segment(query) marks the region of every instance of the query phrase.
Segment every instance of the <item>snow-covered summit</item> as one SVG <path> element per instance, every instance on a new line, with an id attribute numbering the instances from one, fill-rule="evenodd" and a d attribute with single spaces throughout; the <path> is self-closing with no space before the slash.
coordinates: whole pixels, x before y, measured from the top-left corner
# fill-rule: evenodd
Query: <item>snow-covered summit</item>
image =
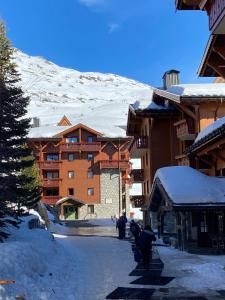
<path id="1" fill-rule="evenodd" d="M 110 134 L 112 136 L 115 128 L 124 132 L 121 134 L 125 135 L 125 129 L 120 129 L 126 126 L 128 106 L 136 101 L 150 101 L 152 94 L 152 87 L 133 80 L 116 75 L 90 72 L 81 72 L 71 69 L 61 67 L 41 57 L 37 57 L 29 56 L 18 50 L 15 50 L 14 59 L 21 77 L 23 90 L 31 99 L 28 109 L 28 116 L 32 118 L 36 117 L 40 118 L 41 125 L 55 125 L 59 122 L 63 115 L 70 115 L 70 119 L 72 119 L 73 125 L 78 123 L 89 124 L 94 130 L 97 123 L 98 130 L 101 126 L 101 131 L 106 135 Z"/>

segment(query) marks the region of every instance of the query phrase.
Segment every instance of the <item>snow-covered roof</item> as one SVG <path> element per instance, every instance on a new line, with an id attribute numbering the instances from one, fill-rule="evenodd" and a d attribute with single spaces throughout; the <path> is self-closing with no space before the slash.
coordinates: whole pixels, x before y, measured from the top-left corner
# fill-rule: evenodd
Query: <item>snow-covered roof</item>
<path id="1" fill-rule="evenodd" d="M 173 205 L 204 204 L 225 204 L 225 178 L 221 178 L 211 177 L 204 174 L 190 167 L 184 166 L 174 166 L 172 167 L 168 167 L 162 168 L 157 171 L 155 175 L 154 182 L 158 179 L 161 183 L 166 193 L 173 203 Z"/>
<path id="2" fill-rule="evenodd" d="M 160 105 L 159 105 L 154 102 L 151 101 L 153 100 L 141 100 L 140 102 L 140 100 L 130 105 L 131 108 L 135 110 L 163 110 L 168 109 L 167 107 Z"/>
<path id="3" fill-rule="evenodd" d="M 225 117 L 223 117 L 219 119 L 214 122 L 205 128 L 200 132 L 195 140 L 195 144 L 196 143 L 205 137 L 212 133 L 216 130 L 223 126 L 225 123 Z"/>
<path id="4" fill-rule="evenodd" d="M 103 128 L 102 124 L 102 120 L 96 119 L 98 120 L 91 120 L 86 122 L 82 124 L 90 128 L 103 134 L 103 137 L 112 138 L 126 138 L 126 132 L 123 126 L 118 125 L 118 126 L 111 124 L 110 119 L 111 118 L 107 118 L 107 122 L 105 119 L 105 124 Z M 73 124 L 73 126 L 43 126 L 32 128 L 30 130 L 28 136 L 28 138 L 49 138 L 53 137 L 62 132 L 73 127 L 77 124 Z"/>
<path id="5" fill-rule="evenodd" d="M 172 86 L 167 89 L 167 92 L 178 95 L 178 96 L 187 97 L 225 97 L 225 83 L 211 83 L 209 84 L 184 84 L 176 85 Z"/>
<path id="6" fill-rule="evenodd" d="M 41 126 L 39 127 L 31 128 L 28 135 L 28 138 L 50 138 L 62 132 L 63 131 L 68 129 L 72 127 L 73 126 Z"/>

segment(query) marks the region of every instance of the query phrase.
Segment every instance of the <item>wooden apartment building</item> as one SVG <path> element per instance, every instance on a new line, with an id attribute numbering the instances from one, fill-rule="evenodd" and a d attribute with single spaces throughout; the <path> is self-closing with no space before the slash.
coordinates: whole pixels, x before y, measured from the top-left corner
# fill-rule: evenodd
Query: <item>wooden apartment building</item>
<path id="1" fill-rule="evenodd" d="M 82 124 L 77 124 L 73 126 L 65 115 L 57 126 L 49 126 L 32 128 L 29 136 L 28 143 L 32 149 L 39 169 L 42 187 L 42 201 L 46 204 L 56 207 L 58 210 L 60 218 L 70 220 L 74 219 L 97 218 L 108 218 L 129 211 L 129 174 L 130 168 L 128 147 L 130 142 L 130 138 L 112 138 L 104 136 L 99 132 Z"/>
<path id="2" fill-rule="evenodd" d="M 131 149 L 131 157 L 139 157 L 143 165 L 139 171 L 132 171 L 134 181 L 142 181 L 142 195 L 132 199 L 133 203 L 140 206 L 144 212 L 145 223 L 150 222 L 150 215 L 154 214 L 150 210 L 158 213 L 158 223 L 161 224 L 163 220 L 159 211 L 161 207 L 162 194 L 155 196 L 155 192 L 162 184 L 160 181 L 156 186 L 156 172 L 158 169 L 170 166 L 182 166 L 188 169 L 190 167 L 196 168 L 206 174 L 215 175 L 211 169 L 212 161 L 208 161 L 207 155 L 196 158 L 192 155 L 188 155 L 187 151 L 193 144 L 199 132 L 219 118 L 225 116 L 225 84 L 214 84 L 172 85 L 180 81 L 177 78 L 178 72 L 174 70 L 170 70 L 164 74 L 164 87 L 167 89 L 155 89 L 151 100 L 148 104 L 144 103 L 136 103 L 130 106 L 128 117 L 127 134 L 135 137 Z M 162 228 L 158 228 L 160 233 Z M 174 178 L 175 183 L 177 178 Z"/>
<path id="3" fill-rule="evenodd" d="M 176 0 L 176 8 L 179 10 L 205 10 L 209 18 L 209 23 L 210 37 L 204 53 L 200 67 L 198 72 L 199 76 L 208 77 L 220 77 L 225 78 L 225 0 Z"/>

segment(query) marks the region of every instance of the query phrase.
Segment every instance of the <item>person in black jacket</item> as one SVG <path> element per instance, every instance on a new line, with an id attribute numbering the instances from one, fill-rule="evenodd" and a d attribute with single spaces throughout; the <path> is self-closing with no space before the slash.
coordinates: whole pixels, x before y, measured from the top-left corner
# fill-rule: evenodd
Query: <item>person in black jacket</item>
<path id="1" fill-rule="evenodd" d="M 149 225 L 147 225 L 141 233 L 138 239 L 137 243 L 142 255 L 142 257 L 144 268 L 148 269 L 149 267 L 149 263 L 152 258 L 152 241 L 156 241 L 156 238 L 154 233 Z"/>

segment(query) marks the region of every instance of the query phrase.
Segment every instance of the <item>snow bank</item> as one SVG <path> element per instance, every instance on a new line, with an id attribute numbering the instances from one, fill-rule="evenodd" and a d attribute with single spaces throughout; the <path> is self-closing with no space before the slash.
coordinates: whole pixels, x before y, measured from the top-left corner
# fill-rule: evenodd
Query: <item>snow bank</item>
<path id="1" fill-rule="evenodd" d="M 157 170 L 154 180 L 159 179 L 168 195 L 174 204 L 187 204 L 200 203 L 198 204 L 214 203 L 225 204 L 225 179 L 221 178 L 217 178 L 208 176 L 190 167 L 182 166 L 175 166 L 173 167 L 168 167 L 162 168 Z"/>
<path id="2" fill-rule="evenodd" d="M 221 83 L 215 84 L 216 83 L 213 83 L 209 84 L 186 84 L 176 85 L 172 86 L 167 89 L 167 92 L 175 94 L 180 96 L 187 97 L 225 97 L 225 83 Z"/>
<path id="3" fill-rule="evenodd" d="M 163 276 L 173 276 L 177 277 L 166 286 L 169 288 L 182 289 L 192 291 L 205 293 L 211 290 L 215 292 L 215 290 L 223 290 L 225 281 L 225 255 L 221 256 L 194 255 L 171 248 L 163 247 L 158 247 L 159 254 L 164 264 Z"/>

